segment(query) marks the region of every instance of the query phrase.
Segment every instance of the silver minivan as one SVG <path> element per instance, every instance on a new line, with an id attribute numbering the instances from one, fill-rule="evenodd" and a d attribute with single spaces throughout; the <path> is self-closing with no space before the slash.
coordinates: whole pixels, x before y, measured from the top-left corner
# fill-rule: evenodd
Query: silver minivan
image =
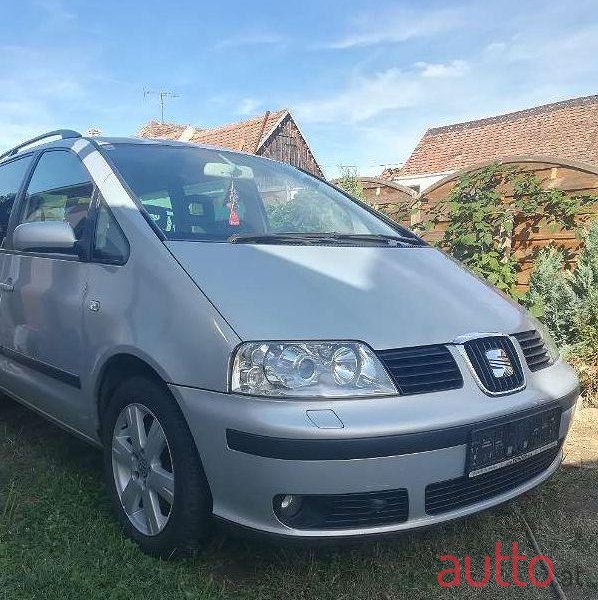
<path id="1" fill-rule="evenodd" d="M 90 138 L 62 129 L 23 144 L 0 157 L 0 388 L 7 394 L 104 450 L 106 483 L 123 530 L 151 555 L 167 556 L 199 546 L 213 517 L 252 530 L 294 538 L 348 537 L 412 530 L 475 513 L 513 498 L 547 479 L 560 466 L 562 445 L 578 399 L 578 381 L 537 321 L 506 297 L 417 236 L 318 178 L 283 163 L 217 148 L 157 140 Z"/>

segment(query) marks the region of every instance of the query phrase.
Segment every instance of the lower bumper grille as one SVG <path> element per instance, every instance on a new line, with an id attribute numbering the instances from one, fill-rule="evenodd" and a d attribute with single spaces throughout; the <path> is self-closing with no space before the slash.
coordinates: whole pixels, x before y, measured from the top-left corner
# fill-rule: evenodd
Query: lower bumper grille
<path id="1" fill-rule="evenodd" d="M 425 498 L 426 513 L 433 515 L 448 512 L 492 498 L 522 485 L 547 470 L 557 456 L 560 450 L 560 445 L 518 463 L 481 475 L 471 478 L 466 476 L 432 484 L 426 487 Z"/>
<path id="2" fill-rule="evenodd" d="M 408 519 L 409 509 L 408 493 L 406 489 L 398 489 L 375 492 L 335 495 L 310 495 L 302 497 L 302 507 L 298 514 L 287 520 L 277 517 L 288 526 L 298 529 L 344 529 L 395 524 L 404 522 Z"/>

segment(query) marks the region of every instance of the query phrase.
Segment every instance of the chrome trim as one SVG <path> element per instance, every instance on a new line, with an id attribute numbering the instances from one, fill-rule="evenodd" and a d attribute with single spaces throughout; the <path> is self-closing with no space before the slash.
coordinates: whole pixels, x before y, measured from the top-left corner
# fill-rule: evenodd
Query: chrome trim
<path id="1" fill-rule="evenodd" d="M 495 337 L 497 336 L 510 337 L 509 334 L 502 332 L 474 332 L 462 335 L 455 338 L 449 344 L 456 345 L 462 345 L 467 342 L 476 339 L 487 337 Z"/>
<path id="2" fill-rule="evenodd" d="M 476 332 L 459 336 L 452 341 L 451 345 L 455 346 L 464 360 L 478 387 L 486 394 L 494 397 L 503 396 L 515 393 L 525 389 L 527 382 L 525 371 L 521 358 L 520 348 L 514 342 L 512 336 L 504 333 L 483 333 Z M 523 382 L 521 386 L 502 392 L 493 392 L 489 390 L 484 386 L 470 360 L 464 347 L 464 343 L 473 340 L 486 337 L 498 337 L 508 338 L 513 345 L 522 372 Z"/>

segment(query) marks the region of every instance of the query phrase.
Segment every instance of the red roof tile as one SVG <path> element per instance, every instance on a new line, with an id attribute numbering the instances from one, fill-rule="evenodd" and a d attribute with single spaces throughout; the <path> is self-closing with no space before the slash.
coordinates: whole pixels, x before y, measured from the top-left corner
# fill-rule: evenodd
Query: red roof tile
<path id="1" fill-rule="evenodd" d="M 383 177 L 429 174 L 456 170 L 500 158 L 511 156 L 551 156 L 598 165 L 598 94 L 536 107 L 520 111 L 479 120 L 430 129 L 425 134 L 402 168 L 384 171 Z"/>
<path id="2" fill-rule="evenodd" d="M 288 114 L 288 110 L 284 109 L 273 112 L 268 112 L 262 115 L 243 121 L 232 123 L 209 129 L 194 128 L 191 126 L 151 121 L 140 129 L 137 136 L 144 137 L 179 140 L 181 136 L 187 141 L 203 144 L 226 147 L 234 150 L 255 153 L 275 129 L 279 122 Z"/>
<path id="3" fill-rule="evenodd" d="M 140 137 L 150 138 L 171 139 L 178 139 L 187 126 L 171 123 L 162 123 L 152 120 L 141 128 L 136 135 Z"/>

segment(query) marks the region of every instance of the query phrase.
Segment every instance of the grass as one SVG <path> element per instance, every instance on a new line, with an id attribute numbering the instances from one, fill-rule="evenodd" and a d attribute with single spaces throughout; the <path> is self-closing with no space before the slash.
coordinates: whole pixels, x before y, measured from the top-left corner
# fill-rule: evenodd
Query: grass
<path id="1" fill-rule="evenodd" d="M 440 554 L 471 555 L 479 573 L 484 555 L 492 554 L 496 540 L 508 548 L 516 540 L 525 554 L 533 556 L 517 514 L 525 514 L 546 553 L 554 559 L 557 572 L 567 584 L 577 568 L 582 585 L 574 584 L 565 587 L 570 599 L 598 597 L 598 470 L 563 467 L 554 478 L 532 495 L 481 515 L 421 533 L 354 545 L 311 547 L 268 544 L 260 539 L 242 539 L 217 530 L 204 550 L 193 558 L 165 563 L 145 556 L 120 533 L 110 513 L 106 492 L 102 481 L 100 453 L 6 399 L 0 397 L 0 599 L 80 600 L 143 598 L 149 600 L 235 598 L 262 599 L 375 599 L 482 598 L 552 598 L 551 591 L 532 588 L 499 588 L 493 584 L 480 591 L 465 587 L 442 590 L 436 582 Z"/>

